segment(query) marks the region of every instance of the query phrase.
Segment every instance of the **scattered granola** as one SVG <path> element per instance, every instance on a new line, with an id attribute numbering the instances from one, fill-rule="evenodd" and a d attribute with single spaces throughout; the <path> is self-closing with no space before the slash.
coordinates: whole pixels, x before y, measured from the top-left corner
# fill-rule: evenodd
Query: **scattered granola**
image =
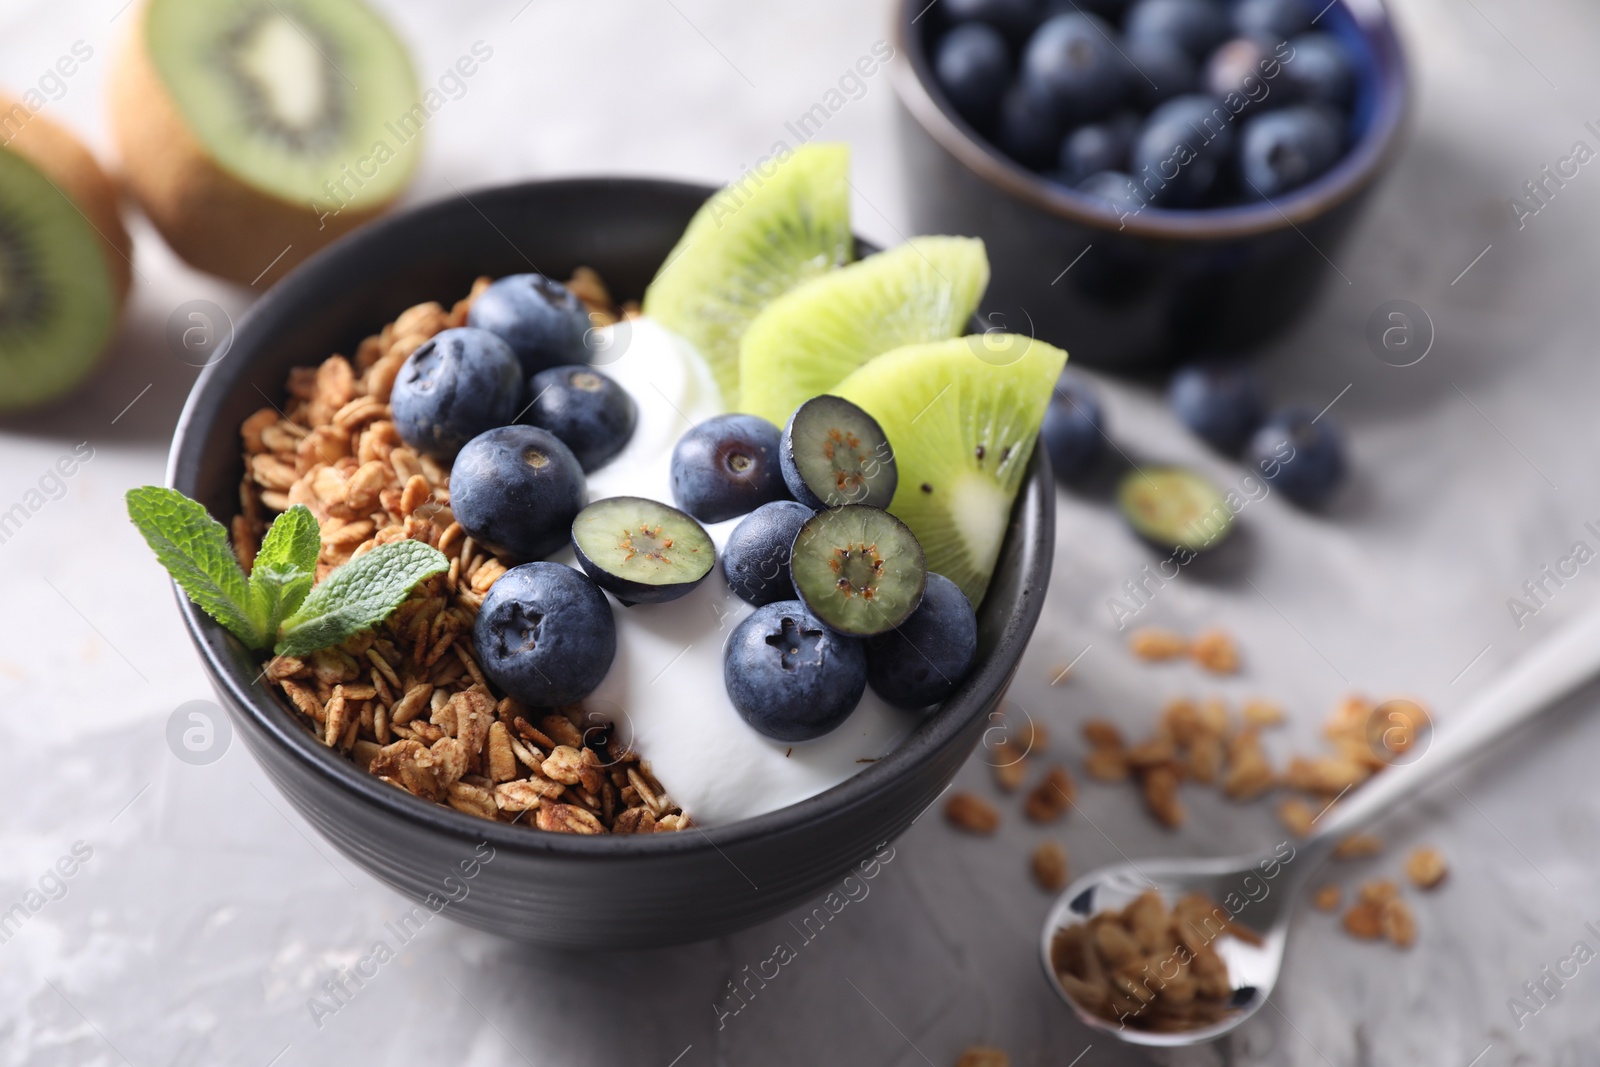
<path id="1" fill-rule="evenodd" d="M 1151 627 L 1135 629 L 1129 637 L 1129 650 L 1138 658 L 1149 661 L 1162 661 L 1181 657 L 1189 653 L 1190 647 L 1188 640 L 1174 631 Z"/>
<path id="2" fill-rule="evenodd" d="M 1359 888 L 1357 902 L 1346 912 L 1342 925 L 1351 936 L 1365 940 L 1386 938 L 1399 947 L 1408 948 L 1415 942 L 1416 926 L 1413 913 L 1400 895 L 1398 886 L 1390 880 L 1375 880 L 1364 884 Z"/>
<path id="3" fill-rule="evenodd" d="M 1443 854 L 1436 848 L 1424 846 L 1413 850 L 1407 859 L 1406 870 L 1407 876 L 1417 887 L 1425 890 L 1434 888 L 1446 877 L 1448 870 Z"/>
<path id="4" fill-rule="evenodd" d="M 1063 817 L 1072 806 L 1076 797 L 1076 785 L 1070 774 L 1064 766 L 1056 765 L 1051 768 L 1025 799 L 1024 810 L 1028 818 L 1037 823 L 1047 823 L 1056 821 Z"/>
<path id="5" fill-rule="evenodd" d="M 1370 833 L 1356 833 L 1339 840 L 1333 851 L 1333 857 L 1340 860 L 1366 858 L 1379 854 L 1384 846 L 1380 837 Z"/>
<path id="6" fill-rule="evenodd" d="M 442 329 L 464 325 L 471 302 L 491 281 L 480 277 L 469 295 L 448 309 L 434 302 L 416 305 L 357 346 L 353 357 L 334 355 L 316 367 L 295 368 L 289 373 L 285 405 L 255 411 L 240 427 L 246 474 L 240 488 L 241 511 L 232 522 L 233 545 L 242 565 L 249 569 L 272 515 L 303 503 L 317 518 L 322 542 L 316 577 L 383 544 L 410 539 L 433 545 L 451 561 L 448 572 L 424 581 L 387 621 L 334 647 L 301 657 L 279 656 L 267 661 L 263 675 L 284 693 L 287 706 L 315 736 L 382 780 L 417 796 L 487 820 L 528 823 L 546 831 L 585 834 L 658 832 L 691 825 L 637 755 L 619 746 L 611 727 L 578 707 L 529 709 L 492 691 L 476 659 L 469 634 L 485 594 L 510 565 L 465 535 L 450 511 L 448 472 L 433 459 L 404 447 L 387 406 L 395 378 L 409 354 Z M 581 269 L 568 285 L 585 303 L 596 326 L 616 322 L 617 312 L 597 275 Z"/>
<path id="7" fill-rule="evenodd" d="M 1278 811 L 1280 820 L 1287 829 L 1297 837 L 1305 837 L 1309 835 L 1318 816 L 1318 811 L 1300 797 L 1285 799 L 1280 805 Z"/>
<path id="8" fill-rule="evenodd" d="M 1342 900 L 1342 891 L 1337 885 L 1330 884 L 1319 887 L 1312 896 L 1312 905 L 1320 911 L 1329 912 L 1337 910 Z"/>
<path id="9" fill-rule="evenodd" d="M 1153 1031 L 1181 1031 L 1209 1025 L 1229 1015 L 1233 990 L 1225 963 L 1213 945 L 1219 937 L 1230 935 L 1255 942 L 1260 935 L 1227 919 L 1227 912 L 1199 893 L 1185 896 L 1169 911 L 1159 894 L 1150 889 L 1120 911 L 1100 912 L 1086 921 L 1056 930 L 1051 943 L 1051 964 L 1067 994 L 1085 1010 L 1115 1023 Z"/>
<path id="10" fill-rule="evenodd" d="M 957 1062 L 956 1067 L 1010 1067 L 1010 1059 L 1007 1053 L 997 1048 L 973 1046 L 965 1050 Z"/>
<path id="11" fill-rule="evenodd" d="M 1040 844 L 1034 851 L 1031 858 L 1030 866 L 1033 877 L 1042 890 L 1053 893 L 1063 890 L 1068 882 L 1068 869 L 1067 856 L 1064 847 L 1055 841 L 1047 841 Z"/>
<path id="12" fill-rule="evenodd" d="M 1232 674 L 1238 672 L 1240 659 L 1237 645 L 1227 633 L 1219 629 L 1213 628 L 1204 631 L 1195 638 L 1190 649 L 1190 654 L 1197 664 L 1209 672 L 1219 674 Z"/>
<path id="13" fill-rule="evenodd" d="M 945 812 L 947 820 L 956 827 L 975 834 L 991 834 L 999 827 L 999 813 L 991 804 L 974 794 L 963 792 L 952 793 L 946 805 Z"/>

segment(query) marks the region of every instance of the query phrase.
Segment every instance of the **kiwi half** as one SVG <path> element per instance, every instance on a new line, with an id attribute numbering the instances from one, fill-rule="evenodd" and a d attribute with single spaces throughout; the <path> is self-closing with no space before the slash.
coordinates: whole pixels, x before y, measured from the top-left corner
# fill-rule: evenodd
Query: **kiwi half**
<path id="1" fill-rule="evenodd" d="M 845 635 L 866 636 L 887 632 L 902 624 L 921 603 L 928 572 L 921 545 L 908 527 L 886 511 L 863 505 L 848 505 L 817 513 L 800 528 L 791 550 L 790 571 L 797 592 L 808 609 L 829 628 Z"/>
<path id="2" fill-rule="evenodd" d="M 1212 483 L 1196 472 L 1176 467 L 1132 469 L 1121 478 L 1116 494 L 1120 509 L 1136 533 L 1159 547 L 1201 552 L 1217 546 L 1226 539 L 1233 526 L 1233 515 L 1222 494 Z"/>
<path id="3" fill-rule="evenodd" d="M 848 262 L 854 255 L 849 206 L 849 148 L 839 144 L 808 144 L 776 162 L 748 171 L 740 180 L 716 193 L 699 209 L 645 292 L 642 310 L 694 344 L 711 367 L 728 410 L 740 410 L 739 341 L 747 326 L 763 307 L 798 284 Z M 781 425 L 789 409 L 768 420 Z"/>
<path id="4" fill-rule="evenodd" d="M 81 381 L 98 361 L 112 337 L 129 286 L 131 242 L 119 216 L 115 189 L 89 152 L 70 133 L 12 99 L 0 97 L 0 119 L 9 138 L 0 150 L 0 411 L 32 407 L 58 397 Z"/>
<path id="5" fill-rule="evenodd" d="M 780 424 L 805 399 L 827 392 L 869 359 L 901 346 L 956 337 L 964 331 L 987 286 L 991 271 L 983 242 L 975 238 L 936 236 L 918 238 L 802 284 L 770 303 L 751 323 L 740 343 L 740 408 Z"/>
<path id="6" fill-rule="evenodd" d="M 175 251 L 193 266 L 241 283 L 269 282 L 329 241 L 381 212 L 404 189 L 419 158 L 420 130 L 431 114 L 428 98 L 420 95 L 410 59 L 389 25 L 359 0 L 146 0 L 111 77 L 111 119 L 130 191 Z"/>
<path id="7" fill-rule="evenodd" d="M 1009 524 L 1011 510 L 1066 353 L 1048 344 L 1015 334 L 989 334 L 907 347 L 876 357 L 832 390 L 871 413 L 893 443 L 900 481 L 889 510 L 911 528 L 926 554 L 928 568 L 956 581 L 976 609 L 984 597 Z"/>
<path id="8" fill-rule="evenodd" d="M 702 526 L 691 516 L 666 504 L 640 497 L 617 496 L 598 500 L 585 507 L 574 519 L 571 535 L 579 565 L 592 579 L 626 605 L 665 602 L 679 598 L 694 589 L 713 568 L 716 558 L 714 543 Z"/>
<path id="9" fill-rule="evenodd" d="M 806 400 L 791 416 L 784 430 L 780 448 L 780 466 L 787 488 L 797 501 L 814 510 L 856 503 L 882 508 L 892 501 L 897 485 L 897 472 L 891 444 L 874 418 L 855 404 L 836 396 L 825 395 Z"/>

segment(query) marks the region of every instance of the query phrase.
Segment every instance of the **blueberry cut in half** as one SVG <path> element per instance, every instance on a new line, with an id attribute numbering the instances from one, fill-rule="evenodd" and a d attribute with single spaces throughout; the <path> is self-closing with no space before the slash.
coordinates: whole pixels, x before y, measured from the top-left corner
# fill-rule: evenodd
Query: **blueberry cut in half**
<path id="1" fill-rule="evenodd" d="M 884 509 L 893 500 L 899 479 L 891 445 L 876 419 L 855 404 L 838 396 L 820 395 L 805 402 L 796 410 L 783 431 L 779 462 L 785 483 L 796 500 L 814 509 L 860 503 Z"/>
<path id="2" fill-rule="evenodd" d="M 530 707 L 546 707 L 574 703 L 591 694 L 608 673 L 616 652 L 616 635 L 612 609 L 601 590 L 585 575 L 564 564 L 542 561 L 514 567 L 499 578 L 487 593 L 474 625 L 473 638 L 484 673 L 507 694 Z"/>
<path id="3" fill-rule="evenodd" d="M 839 634 L 823 624 L 799 601 L 783 601 L 760 607 L 736 626 L 724 649 L 724 684 L 730 699 L 740 716 L 756 731 L 779 742 L 803 742 L 822 736 L 841 726 L 858 704 L 867 685 L 866 656 L 860 640 Z"/>
<path id="4" fill-rule="evenodd" d="M 548 430 L 569 446 L 586 473 L 598 469 L 624 449 L 634 434 L 638 412 L 634 398 L 614 380 L 599 371 L 584 365 L 568 365 L 541 371 L 529 380 L 527 410 L 519 421 Z"/>
<path id="5" fill-rule="evenodd" d="M 1197 473 L 1181 468 L 1171 467 L 1128 471 L 1118 486 L 1116 497 L 1124 516 L 1136 533 L 1155 546 L 1197 553 L 1217 547 L 1231 533 L 1234 517 L 1223 496 L 1213 484 Z"/>
<path id="6" fill-rule="evenodd" d="M 764 505 L 740 520 L 727 539 L 721 558 L 724 574 L 731 590 L 743 600 L 757 606 L 796 598 L 790 568 L 792 546 L 801 528 L 813 514 L 813 509 L 794 501 L 775 501 Z"/>
<path id="7" fill-rule="evenodd" d="M 941 574 L 929 573 L 922 602 L 898 629 L 866 639 L 869 686 L 886 702 L 907 709 L 924 708 L 944 701 L 968 675 L 977 653 L 977 623 L 974 610 L 959 586 Z"/>
<path id="8" fill-rule="evenodd" d="M 587 488 L 583 472 L 574 454 L 555 436 L 537 427 L 514 425 L 491 430 L 473 439 L 458 455 L 450 476 L 450 507 L 463 530 L 481 544 L 506 557 L 523 563 L 549 556 L 567 543 L 572 522 L 586 502 Z"/>
<path id="9" fill-rule="evenodd" d="M 647 498 L 620 496 L 601 499 L 585 507 L 572 522 L 571 535 L 577 559 L 586 574 L 625 605 L 665 602 L 679 598 L 694 589 L 712 570 L 716 557 L 713 541 L 696 519 L 677 509 Z"/>
<path id="10" fill-rule="evenodd" d="M 849 505 L 816 513 L 796 535 L 789 566 L 796 591 L 809 610 L 826 625 L 843 634 L 866 637 L 898 627 L 920 604 L 928 574 L 923 549 L 909 528 L 888 512 L 865 505 Z"/>

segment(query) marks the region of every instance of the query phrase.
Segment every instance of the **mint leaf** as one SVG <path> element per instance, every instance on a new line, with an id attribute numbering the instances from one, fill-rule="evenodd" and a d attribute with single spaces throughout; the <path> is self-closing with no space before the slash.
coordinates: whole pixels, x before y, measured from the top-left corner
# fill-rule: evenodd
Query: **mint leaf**
<path id="1" fill-rule="evenodd" d="M 250 606 L 252 617 L 263 634 L 275 635 L 284 619 L 295 612 L 312 588 L 321 547 L 319 524 L 314 515 L 303 505 L 296 505 L 277 517 L 265 537 L 252 566 L 249 581 Z"/>
<path id="2" fill-rule="evenodd" d="M 172 489 L 148 486 L 131 489 L 126 495 L 129 516 L 166 570 L 189 598 L 252 649 L 262 649 L 271 644 L 269 633 L 258 625 L 252 613 L 250 591 L 245 576 L 229 546 L 224 526 L 212 519 L 203 506 Z"/>
<path id="3" fill-rule="evenodd" d="M 275 653 L 300 656 L 338 643 L 386 619 L 406 599 L 419 581 L 448 569 L 448 559 L 436 549 L 422 541 L 404 540 L 381 546 L 337 568 L 312 589 L 297 611 L 280 626 Z"/>

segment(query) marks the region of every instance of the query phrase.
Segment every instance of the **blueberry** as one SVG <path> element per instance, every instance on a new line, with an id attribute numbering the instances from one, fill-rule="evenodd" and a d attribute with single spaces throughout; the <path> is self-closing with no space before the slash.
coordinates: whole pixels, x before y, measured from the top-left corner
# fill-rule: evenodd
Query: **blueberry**
<path id="1" fill-rule="evenodd" d="M 756 509 L 738 523 L 729 536 L 722 554 L 723 573 L 734 593 L 751 604 L 760 606 L 797 597 L 790 573 L 791 551 L 798 531 L 813 514 L 813 510 L 795 501 L 774 501 Z"/>
<path id="2" fill-rule="evenodd" d="M 1127 174 L 1116 171 L 1103 171 L 1086 179 L 1076 187 L 1077 191 L 1093 199 L 1094 206 L 1103 210 L 1118 222 L 1119 229 L 1124 225 L 1126 218 L 1136 216 L 1147 206 L 1139 185 Z"/>
<path id="3" fill-rule="evenodd" d="M 1104 122 L 1079 127 L 1063 140 L 1059 158 L 1059 169 L 1054 177 L 1064 184 L 1076 186 L 1087 178 L 1102 171 L 1120 171 L 1126 169 L 1129 150 L 1141 122 L 1135 114 L 1123 112 Z"/>
<path id="4" fill-rule="evenodd" d="M 1271 85 L 1265 77 L 1264 66 L 1268 69 L 1277 62 L 1269 49 L 1258 40 L 1242 37 L 1226 41 L 1209 56 L 1201 72 L 1200 85 L 1202 91 L 1223 100 L 1236 93 L 1240 102 L 1238 110 L 1241 114 L 1258 108 L 1270 98 L 1275 105 L 1279 99 L 1273 97 Z"/>
<path id="5" fill-rule="evenodd" d="M 1354 94 L 1356 79 L 1354 62 L 1349 52 L 1337 38 L 1327 32 L 1313 31 L 1295 36 L 1289 42 L 1292 50 L 1283 60 L 1283 75 L 1297 100 L 1344 107 L 1349 104 Z"/>
<path id="6" fill-rule="evenodd" d="M 532 562 L 508 570 L 489 588 L 474 623 L 473 639 L 483 671 L 501 690 L 528 707 L 547 707 L 575 703 L 590 695 L 609 671 L 616 652 L 616 635 L 612 609 L 604 594 L 588 577 L 568 566 L 551 562 Z"/>
<path id="7" fill-rule="evenodd" d="M 1091 121 L 1110 113 L 1124 98 L 1127 91 L 1127 64 L 1114 42 L 1115 31 L 1097 16 L 1081 13 L 1056 15 L 1041 25 L 1029 40 L 1021 61 L 1021 78 L 1048 96 L 1056 114 L 1067 122 Z"/>
<path id="8" fill-rule="evenodd" d="M 1045 414 L 1041 428 L 1042 439 L 1057 477 L 1069 481 L 1079 478 L 1089 471 L 1106 451 L 1105 421 L 1102 407 L 1097 393 L 1087 379 L 1071 371 L 1065 371 L 1059 378 Z"/>
<path id="9" fill-rule="evenodd" d="M 938 44 L 934 60 L 936 78 L 958 112 L 976 126 L 987 128 L 993 120 L 1011 77 L 1011 63 L 1006 44 L 999 31 L 984 23 L 972 22 L 955 27 Z"/>
<path id="10" fill-rule="evenodd" d="M 520 421 L 548 430 L 571 449 L 585 472 L 599 468 L 621 451 L 632 437 L 637 419 L 637 406 L 632 396 L 611 378 L 587 366 L 563 366 L 540 372 L 529 380 L 527 409 Z"/>
<path id="11" fill-rule="evenodd" d="M 1168 402 L 1180 421 L 1194 433 L 1223 452 L 1234 453 L 1241 449 L 1266 418 L 1264 394 L 1259 378 L 1251 371 L 1235 362 L 1209 361 L 1190 364 L 1178 370 L 1169 384 Z"/>
<path id="12" fill-rule="evenodd" d="M 548 431 L 534 427 L 517 425 L 491 430 L 473 439 L 459 453 L 450 474 L 450 508 L 464 531 L 482 545 L 502 555 L 521 561 L 541 559 L 561 548 L 569 539 L 571 524 L 585 503 L 586 485 L 581 465 L 568 447 Z"/>
<path id="13" fill-rule="evenodd" d="M 977 620 L 970 602 L 953 581 L 937 573 L 929 573 L 923 598 L 917 609 L 897 629 L 866 639 L 867 676 L 869 685 L 880 698 L 895 706 L 910 709 L 922 708 L 944 701 L 969 673 L 977 652 Z"/>
<path id="14" fill-rule="evenodd" d="M 1232 10 L 1232 23 L 1236 33 L 1272 44 L 1284 41 L 1311 28 L 1312 13 L 1303 0 L 1238 0 Z"/>
<path id="15" fill-rule="evenodd" d="M 1119 22 L 1127 5 L 1127 0 L 1045 0 L 1041 13 L 1043 21 L 1059 14 L 1072 13 L 1080 11 L 1095 15 L 1110 22 Z"/>
<path id="16" fill-rule="evenodd" d="M 506 425 L 515 417 L 521 396 L 521 370 L 509 347 L 495 335 L 469 327 L 444 330 L 413 351 L 397 373 L 390 398 L 394 424 L 402 440 L 413 449 L 448 461 L 469 441 L 486 430 Z"/>
<path id="17" fill-rule="evenodd" d="M 1342 151 L 1340 120 L 1331 110 L 1319 105 L 1298 105 L 1257 115 L 1246 121 L 1240 139 L 1238 165 L 1240 173 L 1251 192 L 1262 197 L 1274 197 L 1305 184 L 1323 173 L 1337 161 Z"/>
<path id="18" fill-rule="evenodd" d="M 1303 506 L 1314 507 L 1327 499 L 1342 481 L 1345 471 L 1344 449 L 1340 432 L 1326 420 L 1320 420 L 1308 409 L 1293 408 L 1275 412 L 1251 439 L 1246 456 L 1247 462 L 1260 472 L 1270 485 Z"/>
<path id="19" fill-rule="evenodd" d="M 756 731 L 781 742 L 800 742 L 820 737 L 841 725 L 859 703 L 867 682 L 866 656 L 861 640 L 837 634 L 817 620 L 800 601 L 781 601 L 758 608 L 734 629 L 724 650 L 724 683 L 729 697 L 742 718 Z"/>
<path id="20" fill-rule="evenodd" d="M 1149 115 L 1135 142 L 1130 158 L 1135 177 L 1151 182 L 1152 199 L 1161 206 L 1188 207 L 1198 206 L 1216 186 L 1234 139 L 1232 116 L 1221 102 L 1206 94 L 1189 94 L 1168 100 Z"/>
<path id="21" fill-rule="evenodd" d="M 591 326 L 588 314 L 580 300 L 563 285 L 539 274 L 530 273 L 503 277 L 491 285 L 473 301 L 468 317 L 469 325 L 488 330 L 504 339 L 516 354 L 527 377 L 554 366 L 587 362 L 586 335 Z"/>
<path id="22" fill-rule="evenodd" d="M 1128 79 L 1135 97 L 1145 108 L 1152 108 L 1176 96 L 1194 92 L 1198 85 L 1195 60 L 1177 43 L 1166 37 L 1151 36 L 1128 40 L 1124 46 L 1132 71 Z"/>
<path id="23" fill-rule="evenodd" d="M 995 129 L 995 140 L 1005 153 L 1027 168 L 1042 169 L 1054 165 L 1059 149 L 1062 124 L 1048 93 L 1042 88 L 1024 79 L 1013 84 L 1003 97 Z"/>
<path id="24" fill-rule="evenodd" d="M 780 467 L 780 431 L 773 423 L 747 413 L 715 416 L 695 426 L 679 439 L 671 458 L 671 486 L 676 505 L 703 522 L 718 522 L 744 515 L 763 504 L 789 497 Z"/>
<path id="25" fill-rule="evenodd" d="M 947 22 L 953 24 L 972 22 L 984 23 L 1002 32 L 1009 40 L 1020 41 L 1032 30 L 1037 21 L 1036 0 L 941 0 L 940 7 Z"/>
<path id="26" fill-rule="evenodd" d="M 1211 0 L 1138 0 L 1128 12 L 1124 25 L 1125 35 L 1132 40 L 1151 37 L 1168 39 L 1182 48 L 1196 61 L 1201 60 L 1229 35 L 1230 27 L 1227 14 L 1221 6 Z"/>

